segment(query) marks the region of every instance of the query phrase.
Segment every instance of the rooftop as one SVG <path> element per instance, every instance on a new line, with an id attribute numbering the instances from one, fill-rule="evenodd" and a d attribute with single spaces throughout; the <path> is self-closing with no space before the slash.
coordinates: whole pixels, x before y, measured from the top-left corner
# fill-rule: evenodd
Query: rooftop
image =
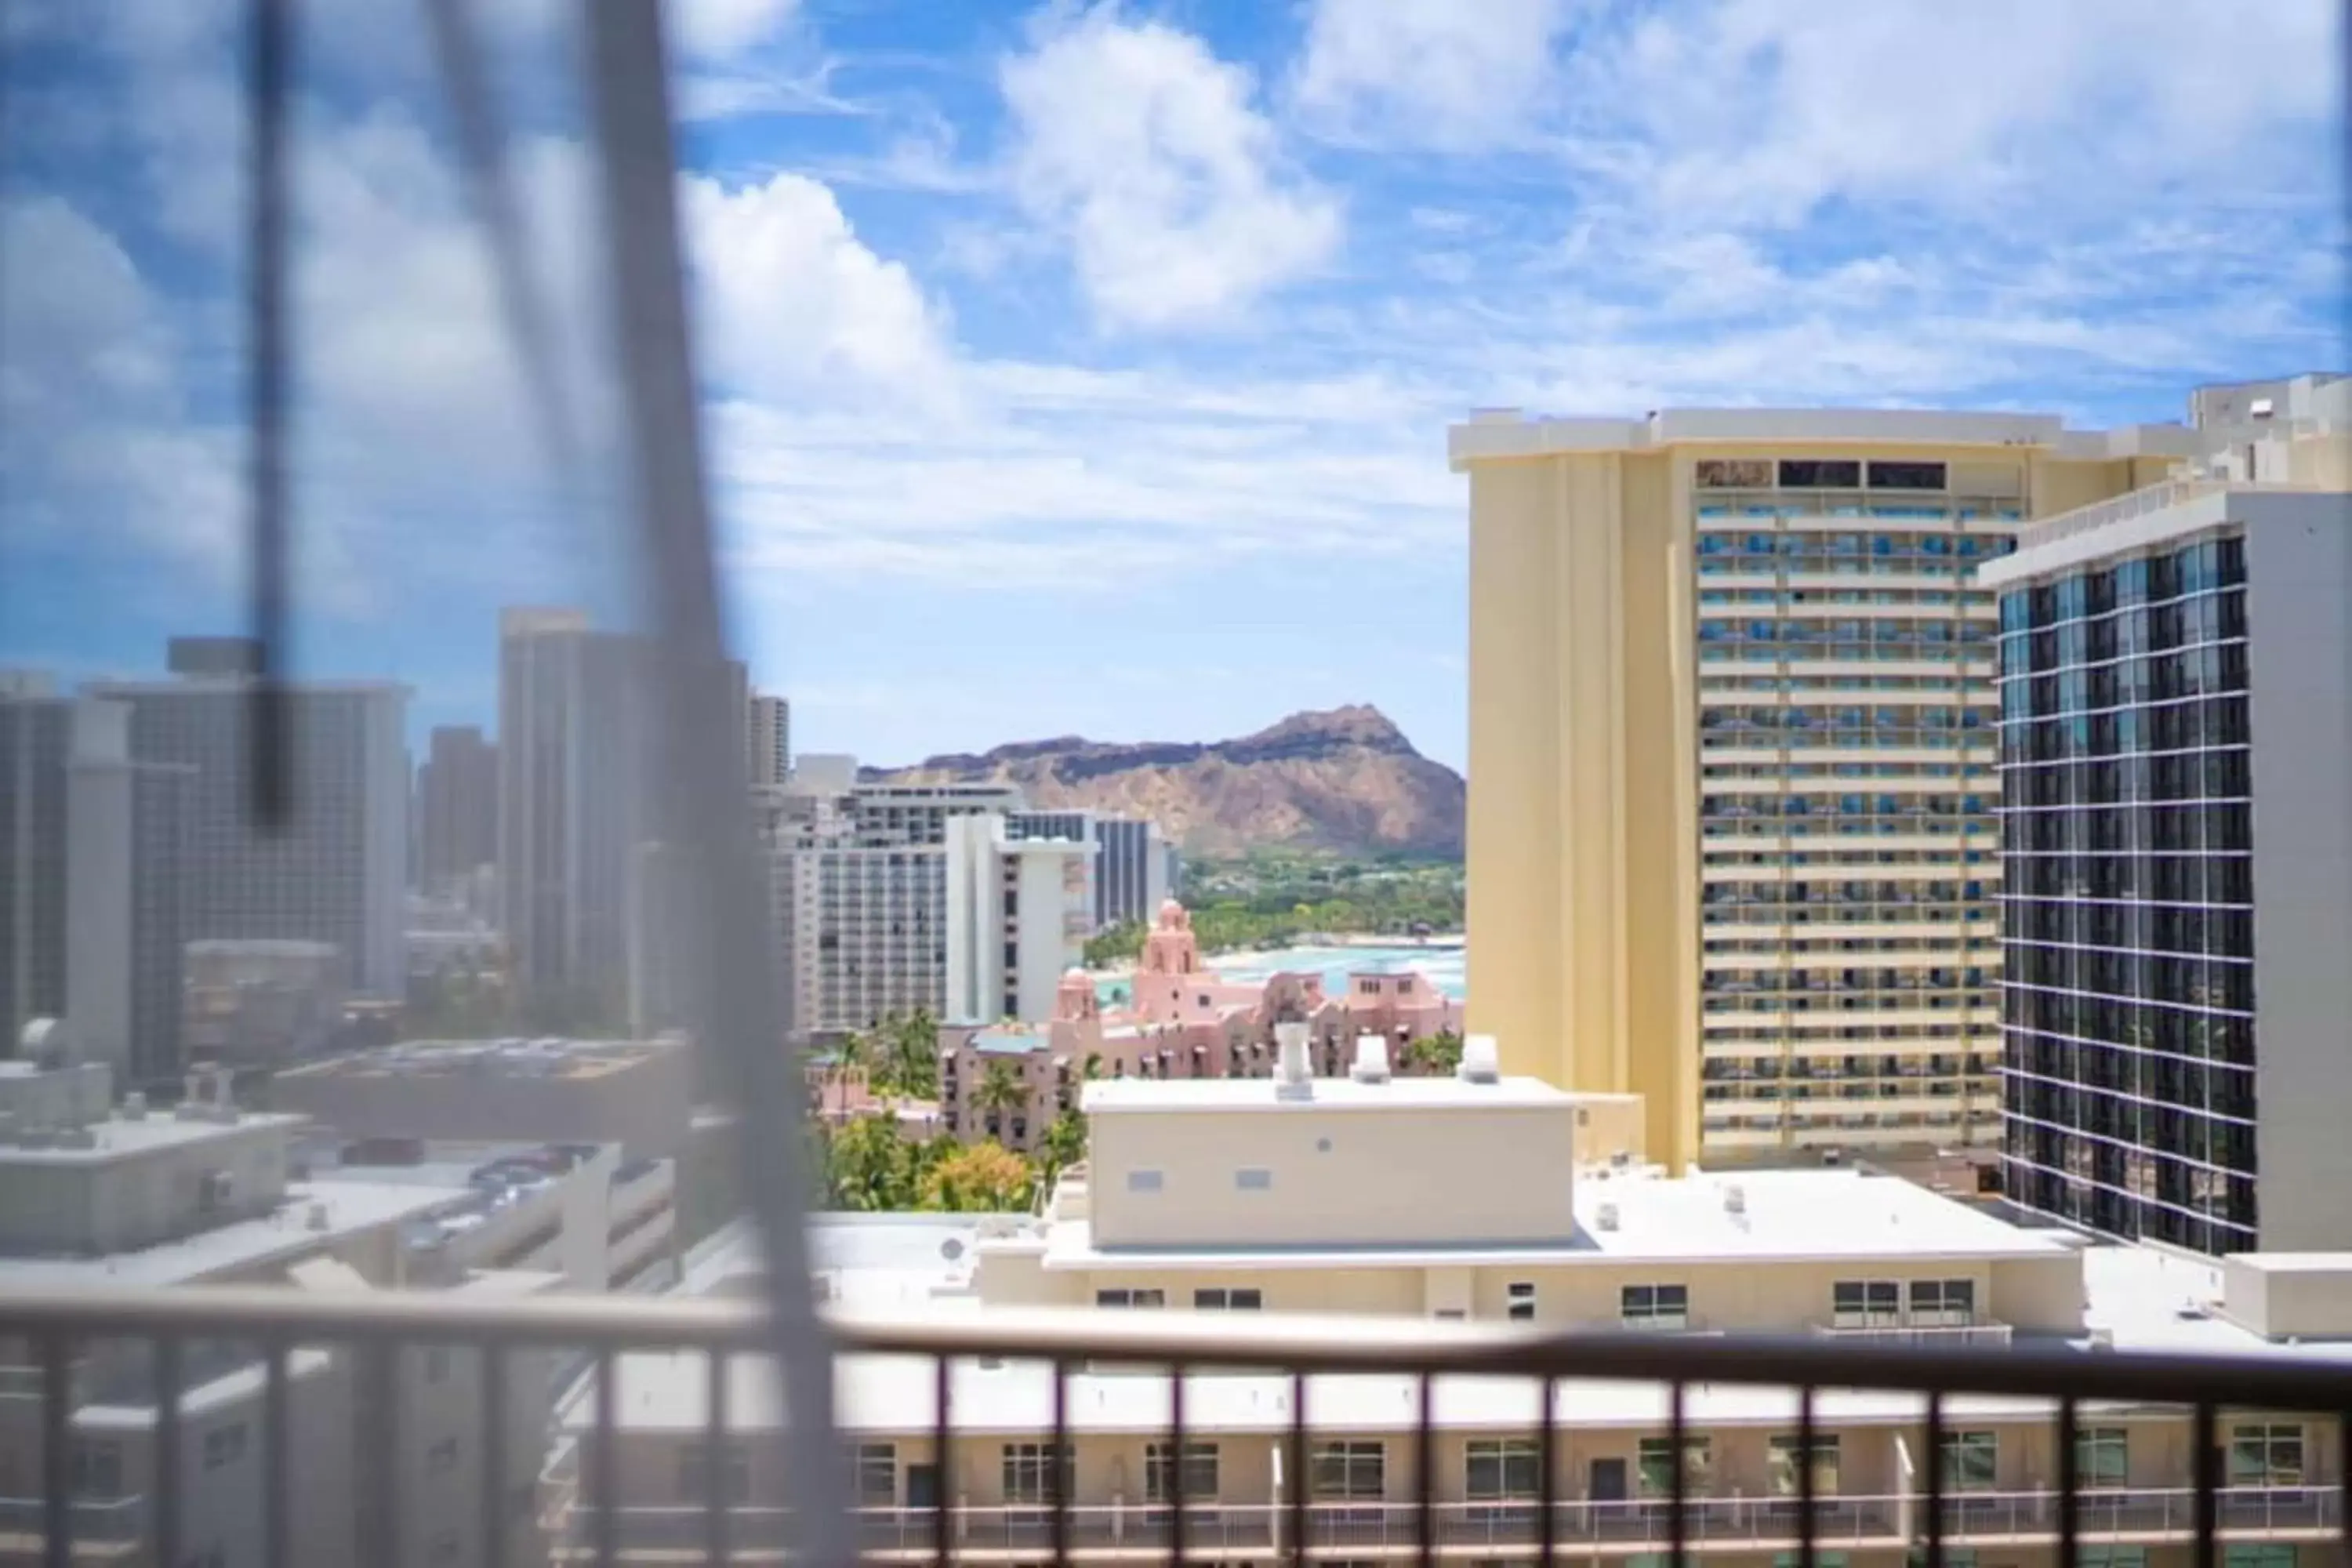
<path id="1" fill-rule="evenodd" d="M 254 1270 L 278 1260 L 319 1249 L 339 1237 L 423 1215 L 457 1195 L 448 1188 L 382 1182 L 335 1179 L 289 1184 L 286 1202 L 272 1213 L 138 1250 L 97 1258 L 54 1258 L 11 1257 L 5 1264 L 9 1283 L 22 1287 L 140 1288 L 187 1283 Z M 314 1205 L 324 1213 L 314 1222 Z"/>
<path id="2" fill-rule="evenodd" d="M 511 1079 L 589 1078 L 620 1071 L 657 1056 L 687 1048 L 683 1037 L 666 1037 L 649 1040 L 587 1039 L 546 1037 L 471 1040 L 413 1040 L 302 1065 L 279 1074 L 281 1079 L 360 1079 L 465 1075 Z"/>
<path id="3" fill-rule="evenodd" d="M 1192 1111 L 1289 1113 L 1308 1110 L 1365 1111 L 1462 1109 L 1565 1109 L 1574 1103 L 1574 1097 L 1533 1078 L 1505 1078 L 1490 1082 L 1473 1082 L 1455 1078 L 1392 1076 L 1384 1081 L 1366 1083 L 1349 1078 L 1314 1078 L 1309 1097 L 1294 1100 L 1277 1098 L 1273 1081 L 1264 1079 L 1096 1079 L 1084 1089 L 1083 1108 L 1087 1114 L 1137 1111 Z"/>
<path id="4" fill-rule="evenodd" d="M 169 1148 L 194 1145 L 269 1128 L 291 1130 L 306 1124 L 310 1119 L 298 1113 L 237 1112 L 233 1120 L 180 1119 L 164 1110 L 133 1120 L 118 1115 L 79 1130 L 91 1140 L 87 1146 L 53 1142 L 32 1146 L 15 1142 L 0 1143 L 0 1166 L 62 1166 L 96 1164 Z"/>
<path id="5" fill-rule="evenodd" d="M 970 1047 L 984 1054 L 1024 1054 L 1045 1048 L 1049 1040 L 1044 1033 L 1034 1030 L 1000 1027 L 991 1027 L 977 1031 L 970 1038 Z"/>
<path id="6" fill-rule="evenodd" d="M 2052 449 L 2062 457 L 2103 459 L 2133 456 L 2189 456 L 2195 448 L 2196 434 L 2179 424 L 2147 425 L 2091 431 L 2068 430 L 2058 415 L 1909 409 L 1668 409 L 1639 418 L 1544 416 L 1501 408 L 1480 410 L 1449 430 L 1449 451 L 1454 468 L 1476 460 L 1532 457 L 1554 452 L 1654 449 L 1691 443 L 1775 445 L 1832 444 L 1845 448 L 1873 444 Z"/>
<path id="7" fill-rule="evenodd" d="M 2195 478 L 2172 479 L 2046 518 L 2022 530 L 2013 554 L 1981 563 L 1977 574 L 1979 587 L 2006 588 L 2113 556 L 2165 544 L 2208 529 L 2234 524 L 2253 525 L 2293 515 L 2307 517 L 2315 503 L 2341 511 L 2352 501 L 2346 494 L 2279 484 Z"/>

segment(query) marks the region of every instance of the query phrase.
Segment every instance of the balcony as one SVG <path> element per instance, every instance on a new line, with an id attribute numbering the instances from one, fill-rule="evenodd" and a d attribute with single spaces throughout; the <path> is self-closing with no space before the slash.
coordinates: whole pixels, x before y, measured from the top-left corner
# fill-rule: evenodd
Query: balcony
<path id="1" fill-rule="evenodd" d="M 1436 1553 L 1590 1560 L 1703 1546 L 1771 1552 L 1822 1548 L 1899 1552 L 1926 1541 L 1991 1548 L 2099 1543 L 2342 1542 L 2347 1537 L 2338 1465 L 2344 1409 L 2352 1408 L 2352 1364 L 2284 1354 L 2149 1355 L 2000 1342 L 1993 1323 L 1779 1338 L 1607 1332 L 1545 1336 L 1515 1324 L 1024 1311 L 829 1319 L 835 1349 L 914 1365 L 904 1427 L 936 1462 L 970 1444 L 975 1459 L 930 1473 L 993 1478 L 996 1443 L 1034 1437 L 1050 1454 L 1076 1435 L 1097 1439 L 1069 1382 L 1091 1363 L 1117 1363 L 1167 1389 L 1165 1368 L 1276 1374 L 1294 1392 L 1258 1420 L 1213 1429 L 1227 1445 L 1247 1443 L 1271 1468 L 1272 1496 L 1232 1502 L 1182 1495 L 1143 1500 L 1102 1495 L 1105 1471 L 1082 1465 L 1074 1495 L 845 1510 L 830 1522 L 865 1560 L 1099 1561 L 1319 1555 L 1428 1560 Z M 180 1386 L 199 1346 L 232 1342 L 257 1347 L 259 1396 L 244 1489 L 265 1564 L 304 1560 L 293 1522 L 321 1511 L 299 1424 L 319 1409 L 292 1374 L 322 1347 L 474 1348 L 492 1373 L 543 1348 L 574 1353 L 584 1370 L 568 1395 L 526 1410 L 508 1380 L 488 1375 L 457 1419 L 524 1433 L 538 1468 L 527 1472 L 510 1447 L 479 1442 L 477 1555 L 481 1562 L 776 1562 L 806 1552 L 789 1499 L 728 1469 L 736 1437 L 777 1433 L 772 1403 L 740 1392 L 652 1408 L 630 1368 L 684 1358 L 696 1388 L 758 1390 L 776 1330 L 751 1300 L 314 1292 L 220 1287 L 136 1291 L 0 1290 L 0 1340 L 26 1347 L 40 1444 L 15 1472 L 37 1481 L 38 1495 L 0 1500 L 0 1563 L 188 1562 L 185 1520 L 213 1517 L 211 1443 L 193 1467 L 204 1410 L 193 1397 L 162 1400 L 142 1431 L 154 1462 L 138 1473 L 183 1478 L 152 1495 L 89 1502 L 72 1495 L 73 1358 L 92 1345 L 152 1346 L 162 1387 Z M 1803 1466 L 1756 1496 L 1706 1469 L 1637 1477 L 1633 1498 L 1582 1496 L 1565 1456 L 1579 1429 L 1536 1418 L 1525 1429 L 1533 1462 L 1504 1498 L 1465 1498 L 1459 1463 L 1438 1458 L 1455 1390 L 1517 1383 L 1567 1412 L 1578 1381 L 1653 1384 L 1663 1396 L 1644 1422 L 1675 1444 L 1706 1416 L 1690 1403 L 1725 1389 L 1780 1390 L 1800 1449 L 1845 1390 L 1881 1389 L 1916 1398 L 1885 1433 L 1896 1456 L 1937 1454 L 1955 1423 L 1985 1419 L 1953 1403 L 1989 1395 L 2044 1434 L 2055 1479 L 2013 1466 L 2023 1489 L 1962 1489 L 1942 1466 L 1900 1460 L 1889 1489 L 1851 1493 Z M 1382 1424 L 1386 1467 L 1350 1478 L 1357 1495 L 1328 1497 L 1294 1481 L 1324 1473 L 1307 1462 L 1326 1380 L 1392 1379 L 1401 1396 Z M 2111 1489 L 2070 1487 L 2071 1434 L 2121 1415 L 2181 1424 L 2160 1447 L 2194 1469 L 2182 1485 Z M 407 1496 L 399 1465 L 360 1465 L 326 1508 L 387 1563 L 449 1539 L 448 1520 Z M 2284 1415 L 2322 1436 L 2281 1486 L 2223 1486 L 2220 1413 Z M 959 1368 L 1030 1364 L 1052 1397 L 1027 1405 L 950 1401 Z M 646 1496 L 647 1485 L 682 1484 L 677 1465 L 644 1467 L 621 1440 L 652 1435 L 698 1446 L 698 1495 L 739 1499 L 724 1507 Z M 1188 1398 L 1167 1400 L 1163 1424 L 1116 1434 L 1184 1447 Z M 359 1426 L 392 1419 L 362 1403 Z M 707 1379 L 716 1352 L 733 1376 Z"/>
<path id="2" fill-rule="evenodd" d="M 1870 1323 L 1866 1324 L 1813 1323 L 1810 1331 L 1815 1336 L 1848 1342 L 1867 1342 L 1932 1347 L 2007 1347 L 2011 1342 L 2012 1327 L 2005 1323 L 1980 1321 L 1967 1323 Z"/>

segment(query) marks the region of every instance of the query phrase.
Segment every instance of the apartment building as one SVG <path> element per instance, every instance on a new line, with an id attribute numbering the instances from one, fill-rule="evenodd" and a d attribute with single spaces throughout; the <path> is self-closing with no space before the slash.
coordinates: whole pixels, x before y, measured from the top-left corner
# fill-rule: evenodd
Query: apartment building
<path id="1" fill-rule="evenodd" d="M 2343 1193 L 2352 1186 L 2352 979 L 2345 933 L 2352 929 L 2352 493 L 2210 477 L 2210 472 L 2060 515 L 2024 531 L 2018 552 L 1982 570 L 1980 584 L 2000 595 L 2007 1192 L 2014 1201 L 2105 1233 L 2212 1252 L 2329 1248 L 2352 1243 Z M 2342 470 L 2352 384 L 2335 382 L 2336 415 L 2230 442 L 2216 467 L 2222 475 Z M 2240 433 L 2275 395 L 2229 388 Z"/>
<path id="2" fill-rule="evenodd" d="M 1038 1216 L 992 1216 L 961 1229 L 929 1216 L 835 1217 L 820 1279 L 835 1310 L 952 1315 L 1046 1305 L 1128 1312 L 1309 1313 L 1343 1333 L 1345 1318 L 1508 1323 L 1637 1332 L 1771 1331 L 1872 1341 L 2338 1354 L 2295 1337 L 2352 1328 L 2352 1267 L 2341 1258 L 2260 1255 L 2204 1267 L 2177 1255 L 2017 1227 L 1900 1181 L 1847 1171 L 1785 1170 L 1684 1177 L 1574 1152 L 1612 1106 L 1495 1070 L 1491 1041 L 1474 1044 L 1456 1079 L 1388 1078 L 1374 1048 L 1347 1080 L 1310 1079 L 1303 1028 L 1287 1025 L 1277 1080 L 1093 1083 L 1085 1092 L 1094 1146 Z M 948 1380 L 950 1451 L 937 1448 L 933 1371 L 912 1358 L 847 1358 L 837 1414 L 854 1447 L 858 1523 L 871 1555 L 929 1550 L 941 1516 L 959 1556 L 1020 1562 L 1046 1550 L 1056 1490 L 1067 1500 L 1067 1550 L 1087 1561 L 1165 1550 L 1180 1476 L 1189 1548 L 1216 1561 L 1276 1562 L 1290 1551 L 1297 1502 L 1318 1557 L 1380 1562 L 1420 1553 L 1413 1502 L 1426 1478 L 1440 1553 L 1514 1562 L 1533 1553 L 1547 1452 L 1559 1551 L 1575 1561 L 1662 1563 L 1676 1458 L 1663 1388 L 1619 1383 L 1465 1378 L 1435 1384 L 1424 1447 L 1411 1377 L 1194 1371 L 1185 1376 L 1180 1450 L 1166 1378 L 1156 1369 L 1066 1367 L 1066 1453 L 1053 1454 L 1054 1369 L 992 1359 L 955 1363 Z M 1794 1506 L 1810 1459 L 1823 1563 L 1899 1568 L 1913 1552 L 1926 1466 L 1937 1464 L 1948 1497 L 1947 1561 L 1990 1568 L 2050 1564 L 2059 1469 L 2048 1406 L 1996 1396 L 1948 1396 L 1940 1452 L 1930 1455 L 1916 1396 L 1822 1390 L 1811 1451 L 1799 1443 L 1795 1394 L 1700 1385 L 1685 1390 L 1684 1466 L 1695 1561 L 1748 1568 L 1796 1560 Z M 736 1551 L 776 1545 L 783 1491 L 772 1367 L 737 1357 L 726 1390 L 726 1452 L 705 1449 L 710 1375 L 697 1355 L 625 1354 L 615 1367 L 615 1531 L 622 1561 L 649 1562 L 696 1524 L 718 1477 Z M 2077 1455 L 2085 1558 L 2115 1568 L 2185 1568 L 2192 1538 L 2190 1425 L 2178 1408 L 2100 1403 L 2081 1409 Z M 2335 1550 L 2343 1458 L 2336 1425 L 2235 1410 L 2223 1415 L 2221 1530 L 2232 1564 L 2318 1563 Z M 558 1560 L 584 1559 L 591 1538 L 578 1478 L 595 1469 L 594 1390 L 567 1397 L 547 1490 Z M 756 1261 L 691 1278 L 694 1289 L 750 1289 Z M 1292 1399 L 1303 1392 L 1310 1447 L 1303 1472 L 1291 1468 Z M 1454 1173 L 1455 1181 L 1397 1182 L 1398 1171 Z"/>
<path id="3" fill-rule="evenodd" d="M 282 939 L 331 943 L 342 953 L 347 983 L 355 994 L 396 1000 L 405 984 L 404 919 L 410 795 L 405 729 L 409 689 L 388 681 L 304 680 L 286 686 L 293 804 L 287 822 L 267 828 L 252 819 L 248 767 L 252 684 L 221 651 L 236 639 L 175 639 L 173 679 L 93 682 L 85 692 L 128 707 L 127 762 L 185 769 L 186 851 L 177 881 L 186 939 Z"/>
<path id="4" fill-rule="evenodd" d="M 1667 410 L 1633 421 L 1482 413 L 1450 433 L 1453 468 L 1469 477 L 1471 561 L 1468 881 L 1471 1027 L 1502 1038 L 1515 1068 L 1573 1088 L 1641 1093 L 1648 1102 L 1650 1150 L 1665 1162 L 1773 1159 L 1807 1146 L 1957 1145 L 1997 1138 L 1999 1026 L 1993 597 L 1972 578 L 2029 521 L 2153 482 L 2200 441 L 2181 426 L 2078 432 L 2046 416 L 1887 411 Z"/>
<path id="5" fill-rule="evenodd" d="M 987 970 L 999 973 L 994 1004 L 1002 1001 L 1002 914 L 950 895 L 950 876 L 975 876 L 976 859 L 995 851 L 972 840 L 950 853 L 950 825 L 969 816 L 997 822 L 1025 805 L 1017 786 L 996 784 L 903 784 L 858 782 L 855 759 L 833 755 L 802 756 L 788 786 L 758 794 L 758 813 L 771 858 L 771 906 L 778 942 L 788 958 L 788 1026 L 795 1035 L 829 1035 L 866 1028 L 887 1015 L 922 1009 L 942 1017 L 950 1011 L 951 952 L 964 950 L 969 989 Z M 969 951 L 993 920 L 999 946 L 985 955 Z"/>
<path id="6" fill-rule="evenodd" d="M 780 696 L 752 692 L 747 701 L 749 781 L 756 788 L 780 787 L 789 780 L 792 764 L 789 700 Z"/>
<path id="7" fill-rule="evenodd" d="M 962 814 L 946 822 L 947 967 L 944 1016 L 965 1021 L 1035 1018 L 1050 1016 L 1064 975 L 1083 960 L 1086 940 L 1094 928 L 1094 843 L 1090 834 L 1012 836 L 1004 814 Z"/>
<path id="8" fill-rule="evenodd" d="M 223 1075 L 199 1075 L 169 1114 L 150 1109 L 136 1090 L 115 1104 L 109 1068 L 45 1047 L 0 1074 L 0 1268 L 17 1287 L 110 1291 L 197 1283 L 271 1284 L 331 1292 L 389 1288 L 502 1293 L 604 1285 L 608 1270 L 604 1202 L 621 1155 L 616 1148 L 503 1145 L 388 1163 L 322 1153 L 302 1117 L 239 1109 Z M 288 1352 L 284 1397 L 292 1459 L 286 1562 L 472 1565 L 545 1560 L 531 1499 L 558 1366 L 552 1353 L 516 1349 L 503 1359 L 505 1425 L 484 1436 L 484 1365 L 474 1349 L 410 1349 L 391 1356 L 307 1344 Z M 257 1346 L 210 1340 L 180 1344 L 175 1400 L 164 1394 L 163 1370 L 147 1343 L 94 1340 L 77 1345 L 68 1366 L 70 1511 L 76 1558 L 145 1565 L 159 1480 L 158 1408 L 177 1410 L 179 1535 L 193 1562 L 225 1568 L 258 1568 L 267 1561 L 262 1520 L 266 1373 Z M 20 1491 L 44 1474 L 39 1401 L 0 1396 L 0 1561 L 37 1561 L 41 1507 Z M 30 1345 L 0 1345 L 0 1391 L 33 1386 L 41 1371 Z M 499 1444 L 505 1474 L 519 1480 L 497 1510 L 483 1494 L 486 1442 Z"/>
<path id="9" fill-rule="evenodd" d="M 442 893 L 498 863 L 499 757 L 497 743 L 486 738 L 478 726 L 436 726 L 429 734 L 427 757 L 418 770 L 416 783 L 416 889 Z"/>
<path id="10" fill-rule="evenodd" d="M 1094 926 L 1097 930 L 1119 923 L 1145 924 L 1176 889 L 1171 872 L 1176 861 L 1157 824 L 1147 819 L 1076 809 L 1024 811 L 1011 815 L 1007 827 L 1013 836 L 1076 838 L 1093 844 Z"/>

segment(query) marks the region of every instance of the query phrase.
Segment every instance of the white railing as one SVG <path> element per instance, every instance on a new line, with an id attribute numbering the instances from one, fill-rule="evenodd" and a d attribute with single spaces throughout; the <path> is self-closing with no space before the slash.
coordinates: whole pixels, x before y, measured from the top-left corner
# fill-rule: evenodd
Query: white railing
<path id="1" fill-rule="evenodd" d="M 2023 550 L 2055 542 L 2208 496 L 2256 488 L 2241 482 L 2209 479 L 2169 479 L 2114 498 L 2061 512 L 2020 530 L 2019 549 Z"/>

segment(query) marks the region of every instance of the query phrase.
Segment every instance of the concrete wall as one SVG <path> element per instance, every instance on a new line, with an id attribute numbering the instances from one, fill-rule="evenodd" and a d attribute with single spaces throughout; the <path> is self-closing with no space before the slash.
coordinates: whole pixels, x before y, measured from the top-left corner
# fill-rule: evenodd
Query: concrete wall
<path id="1" fill-rule="evenodd" d="M 2352 1140 L 2344 1134 L 2352 1119 L 2352 497 L 2253 494 L 2232 498 L 2245 510 L 2252 792 L 2259 1236 L 2263 1250 L 2313 1250 L 2352 1246 Z"/>
<path id="2" fill-rule="evenodd" d="M 288 1173 L 289 1135 L 285 1124 L 275 1120 L 240 1128 L 221 1127 L 215 1135 L 114 1157 L 95 1157 L 88 1152 L 58 1151 L 47 1160 L 27 1150 L 0 1167 L 0 1246 L 14 1251 L 82 1256 L 135 1249 L 233 1221 L 268 1214 L 284 1199 Z M 215 1176 L 227 1178 L 226 1191 L 211 1183 Z"/>
<path id="3" fill-rule="evenodd" d="M 277 1075 L 268 1090 L 277 1109 L 301 1111 L 349 1141 L 376 1138 L 507 1142 L 619 1142 L 631 1157 L 666 1158 L 678 1153 L 687 1141 L 692 1111 L 693 1068 L 689 1047 L 656 1047 L 643 1058 L 609 1069 L 533 1079 L 485 1070 L 383 1071 L 350 1059 Z"/>
<path id="4" fill-rule="evenodd" d="M 1089 1190 L 1095 1238 L 1105 1247 L 1215 1244 L 1521 1241 L 1570 1237 L 1575 1229 L 1569 1164 L 1560 1158 L 1573 1140 L 1573 1105 L 1434 1107 L 1401 1098 L 1395 1109 L 1355 1110 L 1313 1105 L 1283 1105 L 1278 1111 L 1231 1113 L 1128 1110 L 1092 1117 Z M 1243 1188 L 1236 1174 L 1244 1169 L 1270 1173 L 1263 1188 Z M 1158 1173 L 1158 1190 L 1136 1190 L 1130 1181 L 1139 1171 Z"/>

